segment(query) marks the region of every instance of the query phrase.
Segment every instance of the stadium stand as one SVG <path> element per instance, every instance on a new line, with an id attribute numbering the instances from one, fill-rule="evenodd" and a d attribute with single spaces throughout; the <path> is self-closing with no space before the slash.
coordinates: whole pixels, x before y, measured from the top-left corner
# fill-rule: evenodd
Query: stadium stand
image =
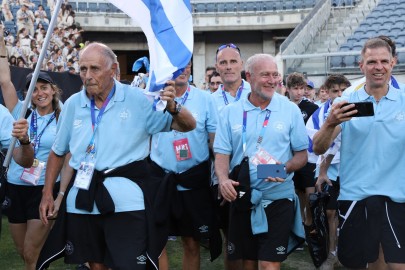
<path id="1" fill-rule="evenodd" d="M 367 39 L 380 35 L 387 35 L 395 41 L 398 48 L 405 47 L 405 32 L 404 34 L 405 26 L 405 8 L 401 8 L 405 6 L 405 2 L 396 0 L 381 0 L 378 4 L 367 16 L 364 21 L 360 23 L 358 27 L 352 35 L 348 37 L 346 42 L 340 46 L 339 51 L 344 52 L 352 50 L 353 51 L 357 51 L 361 50 L 362 46 Z M 340 64 L 338 60 L 333 58 L 330 59 L 331 68 L 352 67 L 357 67 L 357 61 L 353 61 L 353 56 L 345 56 Z M 401 56 L 401 61 L 397 61 L 401 64 L 405 64 L 403 53 L 402 53 L 397 56 Z"/>

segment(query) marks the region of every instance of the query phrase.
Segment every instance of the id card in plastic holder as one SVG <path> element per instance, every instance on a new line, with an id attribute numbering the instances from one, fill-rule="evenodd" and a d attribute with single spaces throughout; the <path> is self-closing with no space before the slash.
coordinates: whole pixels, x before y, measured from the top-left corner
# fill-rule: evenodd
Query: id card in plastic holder
<path id="1" fill-rule="evenodd" d="M 38 184 L 42 171 L 43 170 L 45 166 L 45 162 L 39 161 L 39 162 L 30 168 L 24 168 L 24 169 L 20 178 L 23 181 L 27 183 L 31 184 L 35 186 Z"/>
<path id="2" fill-rule="evenodd" d="M 187 137 L 182 139 L 176 140 L 173 143 L 173 145 L 176 156 L 177 161 L 180 161 L 189 159 L 192 157 L 188 141 Z"/>
<path id="3" fill-rule="evenodd" d="M 81 189 L 88 190 L 92 179 L 95 168 L 95 164 L 92 162 L 81 162 L 81 164 L 77 172 L 74 183 L 74 186 Z"/>
<path id="4" fill-rule="evenodd" d="M 266 150 L 261 147 L 259 147 L 259 148 L 254 155 L 250 158 L 250 162 L 251 164 L 256 166 L 260 164 L 276 164 L 277 160 L 270 155 Z"/>

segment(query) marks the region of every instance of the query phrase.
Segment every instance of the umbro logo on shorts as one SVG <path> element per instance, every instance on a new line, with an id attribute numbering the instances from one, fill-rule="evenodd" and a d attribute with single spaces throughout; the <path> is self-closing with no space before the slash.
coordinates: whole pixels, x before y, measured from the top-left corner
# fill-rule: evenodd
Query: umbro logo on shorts
<path id="1" fill-rule="evenodd" d="M 68 256 L 69 255 L 73 254 L 74 250 L 74 247 L 72 242 L 71 241 L 67 241 L 65 247 L 65 252 Z"/>
<path id="2" fill-rule="evenodd" d="M 227 253 L 229 254 L 233 254 L 235 251 L 235 245 L 231 242 L 228 241 L 227 249 Z"/>
<path id="3" fill-rule="evenodd" d="M 276 248 L 277 252 L 277 254 L 285 254 L 286 248 L 282 246 Z"/>
<path id="4" fill-rule="evenodd" d="M 201 225 L 203 226 L 199 227 L 200 233 L 207 233 L 208 232 L 208 228 L 210 228 L 206 225 Z"/>
<path id="5" fill-rule="evenodd" d="M 242 198 L 246 192 L 240 191 L 239 192 L 239 198 Z"/>
<path id="6" fill-rule="evenodd" d="M 143 255 L 141 255 L 137 257 L 137 264 L 146 264 L 147 257 Z"/>

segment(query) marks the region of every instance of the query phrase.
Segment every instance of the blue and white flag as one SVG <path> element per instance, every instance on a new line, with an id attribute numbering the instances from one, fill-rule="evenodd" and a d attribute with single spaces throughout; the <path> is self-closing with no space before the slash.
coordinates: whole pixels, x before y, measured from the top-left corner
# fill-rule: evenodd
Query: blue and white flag
<path id="1" fill-rule="evenodd" d="M 331 106 L 331 100 L 328 100 L 323 104 L 311 115 L 306 124 L 306 128 L 309 139 L 309 146 L 308 150 L 309 154 L 313 153 L 313 138 L 322 126 L 324 123 L 329 113 L 329 109 Z M 335 156 L 332 161 L 332 164 L 339 163 L 340 161 L 340 154 L 341 138 L 341 134 L 339 134 L 332 143 L 330 147 L 323 156 L 325 157 L 330 154 Z M 324 160 L 319 156 L 316 162 L 318 165 Z"/>
<path id="2" fill-rule="evenodd" d="M 148 71 L 149 73 L 149 68 L 150 66 L 148 58 L 145 56 L 136 60 L 133 65 L 132 70 L 132 71 L 137 72 L 143 67 L 145 67 L 147 73 Z"/>
<path id="3" fill-rule="evenodd" d="M 161 90 L 164 86 L 167 80 L 174 79 L 181 74 L 191 59 L 193 50 L 193 29 L 190 0 L 108 0 L 123 11 L 134 20 L 137 25 L 141 27 L 146 37 L 148 42 L 150 61 L 150 68 L 148 84 L 146 90 L 150 92 L 155 92 Z M 163 109 L 160 106 L 156 109 Z"/>

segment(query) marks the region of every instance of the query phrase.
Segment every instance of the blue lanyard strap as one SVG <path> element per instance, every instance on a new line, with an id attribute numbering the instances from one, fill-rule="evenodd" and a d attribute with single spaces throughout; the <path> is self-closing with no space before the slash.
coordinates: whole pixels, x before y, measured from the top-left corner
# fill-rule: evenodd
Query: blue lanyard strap
<path id="1" fill-rule="evenodd" d="M 38 128 L 37 117 L 38 119 L 36 111 L 34 110 L 31 117 L 31 121 L 30 126 L 31 126 L 30 133 L 30 138 L 33 143 L 34 151 L 34 157 L 35 159 L 40 145 L 40 141 L 43 134 L 45 130 L 49 125 L 56 117 L 56 112 L 54 112 L 48 121 L 46 125 L 39 134 L 37 134 Z"/>
<path id="2" fill-rule="evenodd" d="M 241 96 L 243 90 L 244 84 L 243 80 L 242 79 L 242 83 L 241 85 L 238 89 L 237 93 L 236 94 L 235 102 L 239 100 Z M 228 99 L 227 98 L 226 93 L 224 89 L 224 85 L 222 83 L 221 88 L 222 94 L 224 101 L 225 105 L 228 105 L 229 103 Z"/>
<path id="3" fill-rule="evenodd" d="M 264 134 L 265 128 L 267 127 L 270 115 L 271 115 L 271 111 L 267 109 L 266 108 L 266 113 L 265 118 L 263 122 L 262 128 L 259 134 L 256 147 L 258 149 L 259 146 L 262 142 Z M 245 156 L 246 154 L 246 138 L 247 120 L 247 111 L 244 111 L 243 114 L 243 123 L 242 134 L 243 150 Z"/>
<path id="4" fill-rule="evenodd" d="M 185 94 L 184 95 L 184 96 L 181 101 L 181 103 L 180 101 L 181 105 L 184 105 L 187 100 L 188 97 L 190 92 L 190 86 L 188 86 L 188 87 Z"/>
<path id="5" fill-rule="evenodd" d="M 97 118 L 95 116 L 95 102 L 94 97 L 91 97 L 91 115 L 92 127 L 93 133 L 89 144 L 86 150 L 87 155 L 88 154 L 90 153 L 94 154 L 95 152 L 95 146 L 94 141 L 95 133 L 104 113 L 105 110 L 109 102 L 114 94 L 116 89 L 115 85 L 115 83 L 113 88 L 110 92 L 106 99 L 103 103 L 102 106 L 99 111 Z"/>

